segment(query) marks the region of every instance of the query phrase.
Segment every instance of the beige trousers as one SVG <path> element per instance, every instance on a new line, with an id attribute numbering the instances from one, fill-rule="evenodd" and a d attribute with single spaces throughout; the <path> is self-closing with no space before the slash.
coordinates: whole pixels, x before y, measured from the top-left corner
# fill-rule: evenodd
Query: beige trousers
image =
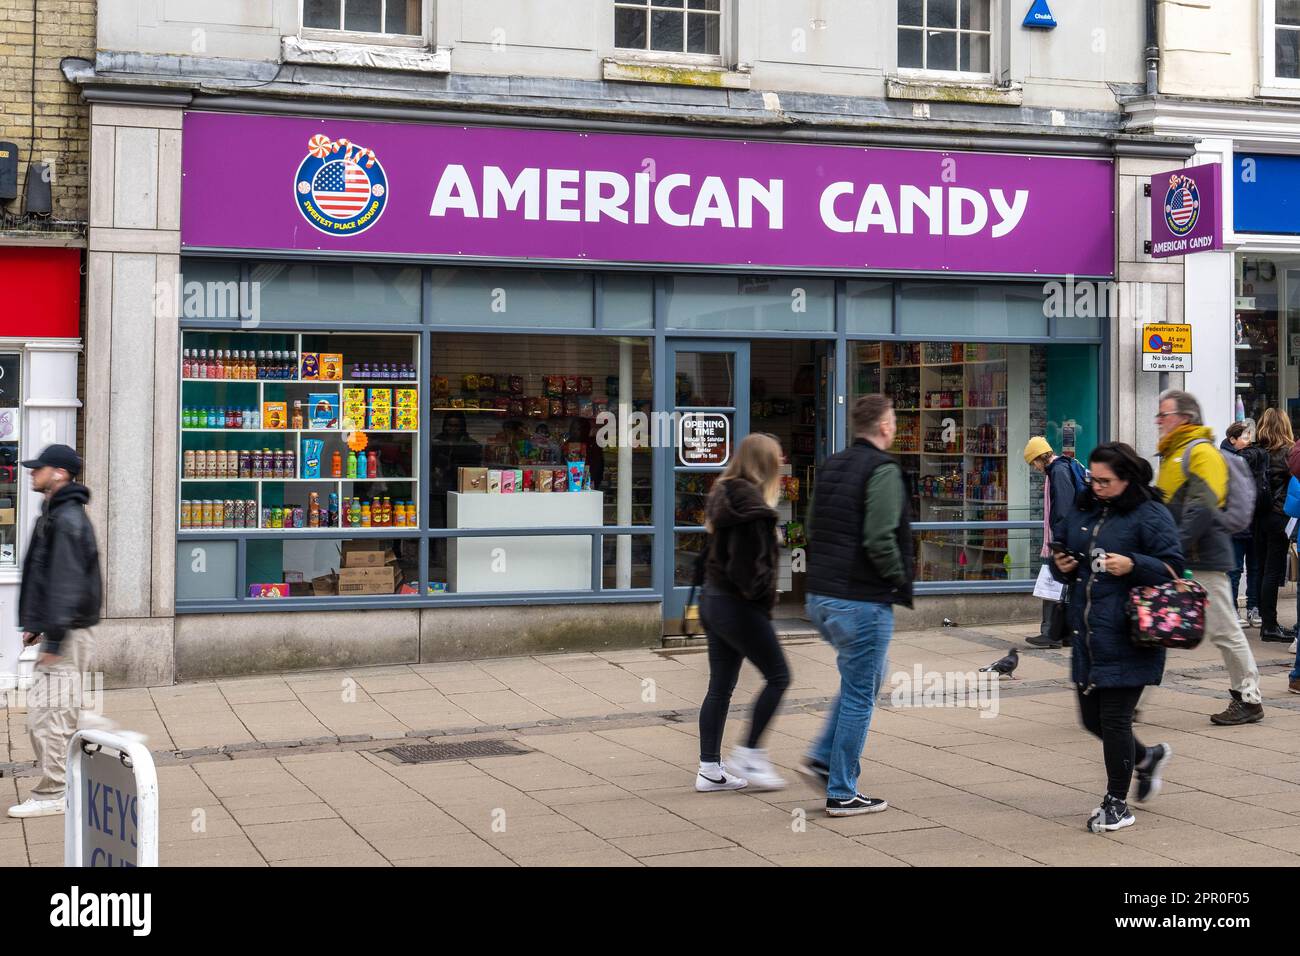
<path id="1" fill-rule="evenodd" d="M 1206 636 L 1220 652 L 1228 669 L 1231 688 L 1239 693 L 1246 703 L 1260 704 L 1259 674 L 1249 643 L 1237 619 L 1236 609 L 1232 599 L 1230 582 L 1225 572 L 1197 570 L 1194 577 L 1207 590 Z"/>
<path id="2" fill-rule="evenodd" d="M 61 655 L 53 665 L 38 665 L 35 669 L 33 683 L 27 694 L 27 724 L 40 778 L 32 793 L 33 798 L 42 800 L 59 799 L 64 795 L 66 782 L 66 763 L 69 743 L 76 730 L 85 699 L 83 685 L 94 688 L 89 676 L 94 652 L 94 638 L 92 629 L 75 629 L 67 632 L 61 646 Z"/>

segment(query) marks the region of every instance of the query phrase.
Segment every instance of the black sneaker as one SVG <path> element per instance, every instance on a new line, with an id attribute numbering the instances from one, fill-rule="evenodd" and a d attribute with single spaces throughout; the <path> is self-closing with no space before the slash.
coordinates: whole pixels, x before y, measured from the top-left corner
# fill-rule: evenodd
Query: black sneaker
<path id="1" fill-rule="evenodd" d="M 1059 648 L 1063 646 L 1063 642 L 1041 634 L 1026 638 L 1026 643 L 1032 646 L 1040 648 Z"/>
<path id="2" fill-rule="evenodd" d="M 799 773 L 813 781 L 824 791 L 829 786 L 829 768 L 820 762 L 806 757 L 796 769 Z"/>
<path id="3" fill-rule="evenodd" d="M 882 799 L 871 798 L 858 794 L 853 798 L 845 800 L 831 799 L 826 800 L 826 815 L 835 817 L 857 815 L 885 811 L 888 807 L 887 802 Z"/>
<path id="4" fill-rule="evenodd" d="M 1158 795 L 1162 787 L 1162 769 L 1173 753 L 1172 748 L 1167 744 L 1162 743 L 1150 748 L 1148 752 L 1147 765 L 1137 767 L 1137 791 L 1134 802 L 1141 806 Z"/>
<path id="5" fill-rule="evenodd" d="M 1289 643 L 1294 638 L 1280 627 L 1275 625 L 1261 628 L 1260 640 L 1264 642 Z"/>
<path id="6" fill-rule="evenodd" d="M 1136 820 L 1124 801 L 1107 794 L 1101 806 L 1094 810 L 1087 823 L 1087 829 L 1095 833 L 1099 833 L 1118 830 L 1133 825 Z"/>
<path id="7" fill-rule="evenodd" d="M 1217 725 L 1226 726 L 1236 726 L 1261 721 L 1264 715 L 1262 705 L 1248 703 L 1234 697 L 1226 709 L 1222 712 L 1211 716 L 1211 722 Z"/>

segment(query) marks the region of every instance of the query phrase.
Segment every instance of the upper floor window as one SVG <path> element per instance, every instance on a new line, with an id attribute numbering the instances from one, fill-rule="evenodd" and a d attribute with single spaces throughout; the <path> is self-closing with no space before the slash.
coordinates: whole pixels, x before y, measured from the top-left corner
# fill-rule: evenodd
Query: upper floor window
<path id="1" fill-rule="evenodd" d="M 422 0 L 303 0 L 303 27 L 311 29 L 400 36 L 422 36 Z"/>
<path id="2" fill-rule="evenodd" d="M 1275 0 L 1275 5 L 1273 22 L 1274 78 L 1300 80 L 1300 0 Z"/>
<path id="3" fill-rule="evenodd" d="M 661 53 L 694 54 L 720 56 L 721 18 L 721 0 L 615 0 L 615 48 Z"/>
<path id="4" fill-rule="evenodd" d="M 990 61 L 991 31 L 991 0 L 898 0 L 898 68 L 987 75 L 991 72 Z"/>

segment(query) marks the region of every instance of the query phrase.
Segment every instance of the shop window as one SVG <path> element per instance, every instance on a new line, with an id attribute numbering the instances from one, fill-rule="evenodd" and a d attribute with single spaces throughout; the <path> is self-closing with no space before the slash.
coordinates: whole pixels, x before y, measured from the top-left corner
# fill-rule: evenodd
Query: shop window
<path id="1" fill-rule="evenodd" d="M 419 595 L 419 539 L 415 537 L 366 537 L 346 539 L 315 538 L 251 540 L 247 543 L 246 580 L 246 600 L 264 600 L 290 597 L 343 598 L 414 596 Z"/>
<path id="2" fill-rule="evenodd" d="M 436 334 L 431 343 L 429 524 L 437 529 L 519 529 L 652 524 L 652 387 L 651 342 L 624 338 L 448 334 Z M 430 549 L 430 580 L 450 593 L 591 590 L 594 561 L 607 554 L 601 579 L 605 588 L 637 586 L 630 581 L 648 580 L 653 536 L 609 536 L 594 554 L 591 535 L 525 537 L 504 535 L 433 540 Z"/>
<path id="3" fill-rule="evenodd" d="M 304 29 L 401 36 L 419 36 L 422 32 L 422 0 L 304 0 L 302 8 Z"/>
<path id="4" fill-rule="evenodd" d="M 437 325 L 572 328 L 594 328 L 594 306 L 593 277 L 588 273 L 558 270 L 552 271 L 472 269 L 434 269 L 433 273 L 432 322 Z"/>
<path id="5" fill-rule="evenodd" d="M 1234 325 L 1234 412 L 1236 418 L 1250 417 L 1258 422 L 1267 408 L 1274 407 L 1289 415 L 1294 430 L 1300 425 L 1300 354 L 1300 257 L 1276 255 L 1266 257 L 1239 254 L 1236 258 L 1236 309 Z"/>
<path id="6" fill-rule="evenodd" d="M 830 332 L 834 330 L 834 284 L 832 280 L 752 276 L 710 276 L 680 275 L 666 278 L 665 304 L 668 328 L 677 329 L 753 331 L 811 331 Z"/>
<path id="7" fill-rule="evenodd" d="M 319 325 L 334 323 L 358 324 L 419 323 L 421 308 L 421 277 L 419 268 L 399 266 L 268 261 L 254 265 L 249 276 L 251 284 L 247 298 L 255 302 L 262 321 L 309 323 Z"/>
<path id="8" fill-rule="evenodd" d="M 237 597 L 238 545 L 236 541 L 198 540 L 178 543 L 177 555 L 176 599 L 180 601 L 233 600 Z"/>
<path id="9" fill-rule="evenodd" d="M 902 465 L 914 520 L 927 523 L 1041 521 L 1043 500 L 1042 476 L 1024 464 L 1021 452 L 1031 435 L 1044 435 L 1055 450 L 1084 460 L 1100 439 L 1098 348 L 1092 345 L 1012 345 L 931 341 L 850 343 L 850 398 L 879 391 L 892 397 L 899 427 L 892 451 Z M 917 578 L 922 581 L 1023 580 L 1036 576 L 1042 530 L 991 529 L 917 532 Z"/>
<path id="10" fill-rule="evenodd" d="M 869 333 L 888 334 L 892 333 L 893 311 L 893 283 L 886 281 L 861 281 L 849 280 L 846 284 L 846 300 L 847 306 L 846 325 L 848 333 Z"/>
<path id="11" fill-rule="evenodd" d="M 614 0 L 614 21 L 615 47 L 622 50 L 716 56 L 720 55 L 721 0 Z"/>
<path id="12" fill-rule="evenodd" d="M 990 74 L 991 27 L 990 10 L 992 0 L 898 0 L 897 61 L 898 68 L 960 74 L 969 74 L 986 77 Z"/>
<path id="13" fill-rule="evenodd" d="M 965 338 L 984 337 L 1045 337 L 1048 330 L 1046 297 L 1041 284 L 960 284 L 937 282 L 902 282 L 899 291 L 899 312 L 901 333 L 916 335 L 948 334 Z"/>
<path id="14" fill-rule="evenodd" d="M 19 502 L 24 495 L 19 443 L 21 420 L 21 379 L 22 357 L 19 352 L 0 353 L 0 567 L 13 566 L 18 563 L 18 520 Z"/>
<path id="15" fill-rule="evenodd" d="M 612 273 L 603 276 L 603 323 L 606 328 L 625 329 L 651 329 L 653 325 L 653 280 L 649 275 L 632 273 Z"/>

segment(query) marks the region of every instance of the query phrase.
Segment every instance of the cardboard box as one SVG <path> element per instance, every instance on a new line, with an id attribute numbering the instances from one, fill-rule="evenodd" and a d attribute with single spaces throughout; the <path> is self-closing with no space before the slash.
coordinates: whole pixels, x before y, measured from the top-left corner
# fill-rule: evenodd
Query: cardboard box
<path id="1" fill-rule="evenodd" d="M 370 410 L 368 425 L 368 430 L 379 430 L 383 431 L 392 430 L 393 426 L 393 411 L 391 407 L 375 407 Z"/>
<path id="2" fill-rule="evenodd" d="M 487 493 L 488 473 L 487 468 L 469 467 L 460 467 L 458 471 L 458 492 L 463 493 Z"/>
<path id="3" fill-rule="evenodd" d="M 308 397 L 309 417 L 309 427 L 313 429 L 334 429 L 339 427 L 339 396 L 332 393 L 309 393 Z"/>
<path id="4" fill-rule="evenodd" d="M 16 508 L 2 508 L 0 511 L 0 525 L 12 525 L 16 523 Z"/>
<path id="5" fill-rule="evenodd" d="M 395 592 L 399 578 L 399 572 L 395 565 L 386 565 L 382 567 L 343 568 L 338 571 L 338 593 L 342 595 L 391 594 Z"/>
<path id="6" fill-rule="evenodd" d="M 329 596 L 338 594 L 338 576 L 332 573 L 314 578 L 311 583 L 312 593 L 316 596 Z"/>
<path id="7" fill-rule="evenodd" d="M 417 390 L 413 388 L 399 388 L 394 390 L 396 407 L 414 409 L 418 407 L 417 394 Z"/>
<path id="8" fill-rule="evenodd" d="M 311 352 L 303 352 L 301 355 L 300 373 L 299 378 L 304 381 L 314 381 L 319 379 L 320 375 L 319 353 Z"/>
<path id="9" fill-rule="evenodd" d="M 346 569 L 382 567 L 396 564 L 396 555 L 390 550 L 382 551 L 353 551 L 345 553 L 343 564 Z"/>

